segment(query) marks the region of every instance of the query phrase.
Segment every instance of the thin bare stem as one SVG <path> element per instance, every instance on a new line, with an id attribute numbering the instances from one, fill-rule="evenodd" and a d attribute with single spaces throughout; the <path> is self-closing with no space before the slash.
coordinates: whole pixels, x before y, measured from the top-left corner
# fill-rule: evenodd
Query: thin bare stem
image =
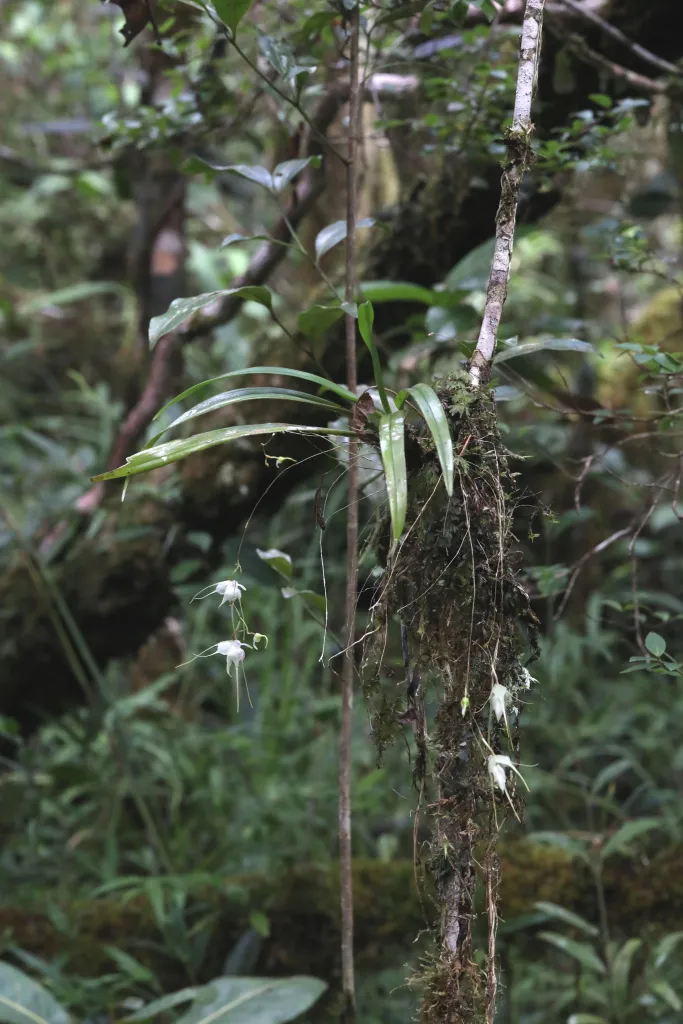
<path id="1" fill-rule="evenodd" d="M 355 989 L 351 819 L 351 755 L 354 671 L 355 616 L 358 582 L 358 506 L 359 500 L 358 445 L 354 436 L 349 439 L 348 496 L 346 569 L 345 632 L 346 647 L 342 677 L 342 710 L 340 744 L 339 789 L 339 845 L 340 867 L 342 990 L 344 999 L 343 1020 L 348 1024 L 356 1019 Z M 360 10 L 357 4 L 350 15 L 350 72 L 347 183 L 347 216 L 345 297 L 347 304 L 355 301 L 356 281 L 357 164 L 359 141 L 361 87 L 359 69 Z M 346 338 L 346 371 L 348 388 L 355 393 L 357 386 L 356 324 L 354 316 L 348 311 L 345 318 Z"/>
<path id="2" fill-rule="evenodd" d="M 531 119 L 531 106 L 536 87 L 542 35 L 542 22 L 545 0 L 527 0 L 523 22 L 513 122 L 507 133 L 508 150 L 501 182 L 501 196 L 496 221 L 496 235 L 494 255 L 490 270 L 485 309 L 477 345 L 470 364 L 470 379 L 473 387 L 478 388 L 488 377 L 496 349 L 500 322 L 507 292 L 514 238 L 517 210 L 523 177 L 532 160 L 531 138 L 534 128 Z"/>

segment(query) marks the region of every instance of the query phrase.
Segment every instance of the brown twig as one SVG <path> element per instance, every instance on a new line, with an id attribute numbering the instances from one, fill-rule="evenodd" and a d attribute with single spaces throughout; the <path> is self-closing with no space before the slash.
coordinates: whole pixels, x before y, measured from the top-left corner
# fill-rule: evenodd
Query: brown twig
<path id="1" fill-rule="evenodd" d="M 351 814 L 351 755 L 353 710 L 355 620 L 358 584 L 358 507 L 359 499 L 358 444 L 353 435 L 349 441 L 345 616 L 345 652 L 342 676 L 342 709 L 340 739 L 339 789 L 339 837 L 341 912 L 341 941 L 343 1016 L 344 1024 L 351 1024 L 356 1018 L 354 951 Z M 357 163 L 359 143 L 361 89 L 359 59 L 360 10 L 357 2 L 350 16 L 350 70 L 348 152 L 346 179 L 347 190 L 345 298 L 347 303 L 354 303 L 356 296 Z M 351 312 L 345 314 L 347 387 L 355 393 L 357 386 L 356 322 Z"/>
<path id="2" fill-rule="evenodd" d="M 650 78 L 617 64 L 591 48 L 581 36 L 573 34 L 566 40 L 566 45 L 578 58 L 600 70 L 604 71 L 614 78 L 621 79 L 637 90 L 653 94 L 663 94 L 669 92 L 669 85 L 665 82 Z"/>
<path id="3" fill-rule="evenodd" d="M 560 0 L 561 4 L 569 10 L 598 27 L 602 32 L 621 44 L 635 56 L 657 68 L 665 74 L 679 76 L 683 75 L 683 70 L 651 52 L 630 39 L 620 30 L 604 19 L 592 9 L 573 0 Z"/>
<path id="4" fill-rule="evenodd" d="M 591 558 L 605 550 L 615 542 L 631 533 L 632 527 L 628 526 L 614 533 L 593 547 L 580 558 L 573 571 L 559 607 L 554 616 L 554 621 L 558 620 L 562 614 L 572 592 L 577 579 L 584 566 Z"/>

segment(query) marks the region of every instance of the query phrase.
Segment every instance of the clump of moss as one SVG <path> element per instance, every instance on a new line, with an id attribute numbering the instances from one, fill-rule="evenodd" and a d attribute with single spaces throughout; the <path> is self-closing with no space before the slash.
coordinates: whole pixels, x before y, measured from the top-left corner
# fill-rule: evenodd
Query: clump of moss
<path id="1" fill-rule="evenodd" d="M 516 757 L 513 713 L 498 722 L 489 700 L 494 684 L 504 686 L 511 704 L 530 678 L 522 663 L 524 648 L 535 645 L 535 626 L 528 599 L 511 568 L 513 475 L 497 427 L 492 395 L 472 392 L 464 375 L 453 375 L 439 384 L 436 389 L 449 416 L 456 459 L 454 493 L 449 499 L 439 481 L 440 469 L 431 437 L 414 435 L 406 527 L 402 541 L 388 549 L 374 607 L 375 629 L 367 663 L 375 668 L 367 674 L 366 691 L 374 712 L 374 731 L 380 750 L 406 721 L 413 724 L 418 752 L 414 778 L 431 814 L 432 835 L 427 862 L 435 883 L 440 916 L 439 933 L 431 961 L 423 967 L 425 994 L 422 1019 L 427 1024 L 453 1024 L 484 1019 L 487 1000 L 486 975 L 473 961 L 472 934 L 479 863 L 492 854 L 505 809 L 520 802 L 509 779 L 506 794 L 494 786 L 488 768 L 488 756 L 503 753 Z M 409 676 L 403 693 L 382 682 L 381 663 L 389 624 L 399 619 Z M 430 687 L 436 694 L 438 704 L 431 737 L 427 733 L 423 698 Z"/>

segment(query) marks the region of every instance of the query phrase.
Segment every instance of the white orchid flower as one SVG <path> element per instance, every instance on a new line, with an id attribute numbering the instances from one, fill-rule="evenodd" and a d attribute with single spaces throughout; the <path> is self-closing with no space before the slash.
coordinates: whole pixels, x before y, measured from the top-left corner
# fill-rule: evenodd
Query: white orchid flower
<path id="1" fill-rule="evenodd" d="M 231 670 L 234 665 L 236 669 L 236 675 L 240 664 L 244 661 L 245 655 L 244 647 L 249 646 L 237 640 L 230 640 L 217 643 L 215 653 L 226 657 L 226 669 L 229 676 L 232 674 Z"/>
<path id="2" fill-rule="evenodd" d="M 503 718 L 507 723 L 506 710 L 511 701 L 511 696 L 509 691 L 506 687 L 499 683 L 495 683 L 492 688 L 489 700 L 490 700 L 492 711 L 499 723 Z"/>
<path id="3" fill-rule="evenodd" d="M 241 600 L 241 593 L 247 588 L 233 579 L 218 582 L 210 585 L 197 593 L 192 600 L 205 598 L 213 594 L 217 594 L 223 598 L 219 606 L 220 607 L 226 602 L 233 604 Z"/>
<path id="4" fill-rule="evenodd" d="M 523 685 L 526 689 L 530 689 L 532 684 L 533 683 L 538 684 L 538 680 L 530 674 L 529 670 L 525 667 L 522 667 L 521 670 Z"/>
<path id="5" fill-rule="evenodd" d="M 502 792 L 507 794 L 506 783 L 507 783 L 506 770 L 511 770 L 517 774 L 528 790 L 528 787 L 520 771 L 514 764 L 508 755 L 496 754 L 490 754 L 487 760 L 487 766 L 489 775 L 492 781 Z"/>

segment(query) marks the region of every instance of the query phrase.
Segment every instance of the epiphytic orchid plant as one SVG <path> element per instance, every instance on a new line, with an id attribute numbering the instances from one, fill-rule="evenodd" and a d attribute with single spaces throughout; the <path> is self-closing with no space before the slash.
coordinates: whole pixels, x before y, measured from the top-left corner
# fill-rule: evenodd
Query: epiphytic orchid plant
<path id="1" fill-rule="evenodd" d="M 236 425 L 193 434 L 185 438 L 161 441 L 163 435 L 201 416 L 237 403 L 273 399 L 311 404 L 332 414 L 335 418 L 348 417 L 360 398 L 346 387 L 311 372 L 276 366 L 256 366 L 225 373 L 191 387 L 161 408 L 154 419 L 159 418 L 169 407 L 192 397 L 218 383 L 229 379 L 256 374 L 286 376 L 317 386 L 318 392 L 264 386 L 235 388 L 203 399 L 177 417 L 120 467 L 97 476 L 96 481 L 125 478 L 156 469 L 201 451 L 245 437 L 283 433 L 347 437 L 354 433 L 352 426 L 318 426 L 277 422 Z M 385 386 L 378 350 L 373 337 L 374 313 L 372 303 L 367 301 L 353 308 L 362 338 L 368 349 L 372 360 L 378 407 L 364 412 L 365 427 L 371 431 L 380 450 L 386 485 L 394 539 L 398 541 L 404 528 L 407 505 L 407 474 L 405 454 L 405 426 L 410 410 L 422 416 L 432 436 L 443 474 L 443 481 L 448 494 L 452 495 L 454 470 L 453 447 L 446 413 L 434 389 L 421 382 L 390 397 Z M 153 319 L 150 326 L 150 343 L 189 319 L 197 311 L 215 300 L 218 293 L 210 293 L 189 299 L 174 300 L 166 314 Z M 243 296 L 271 307 L 271 295 L 266 287 L 239 289 L 260 294 Z"/>

